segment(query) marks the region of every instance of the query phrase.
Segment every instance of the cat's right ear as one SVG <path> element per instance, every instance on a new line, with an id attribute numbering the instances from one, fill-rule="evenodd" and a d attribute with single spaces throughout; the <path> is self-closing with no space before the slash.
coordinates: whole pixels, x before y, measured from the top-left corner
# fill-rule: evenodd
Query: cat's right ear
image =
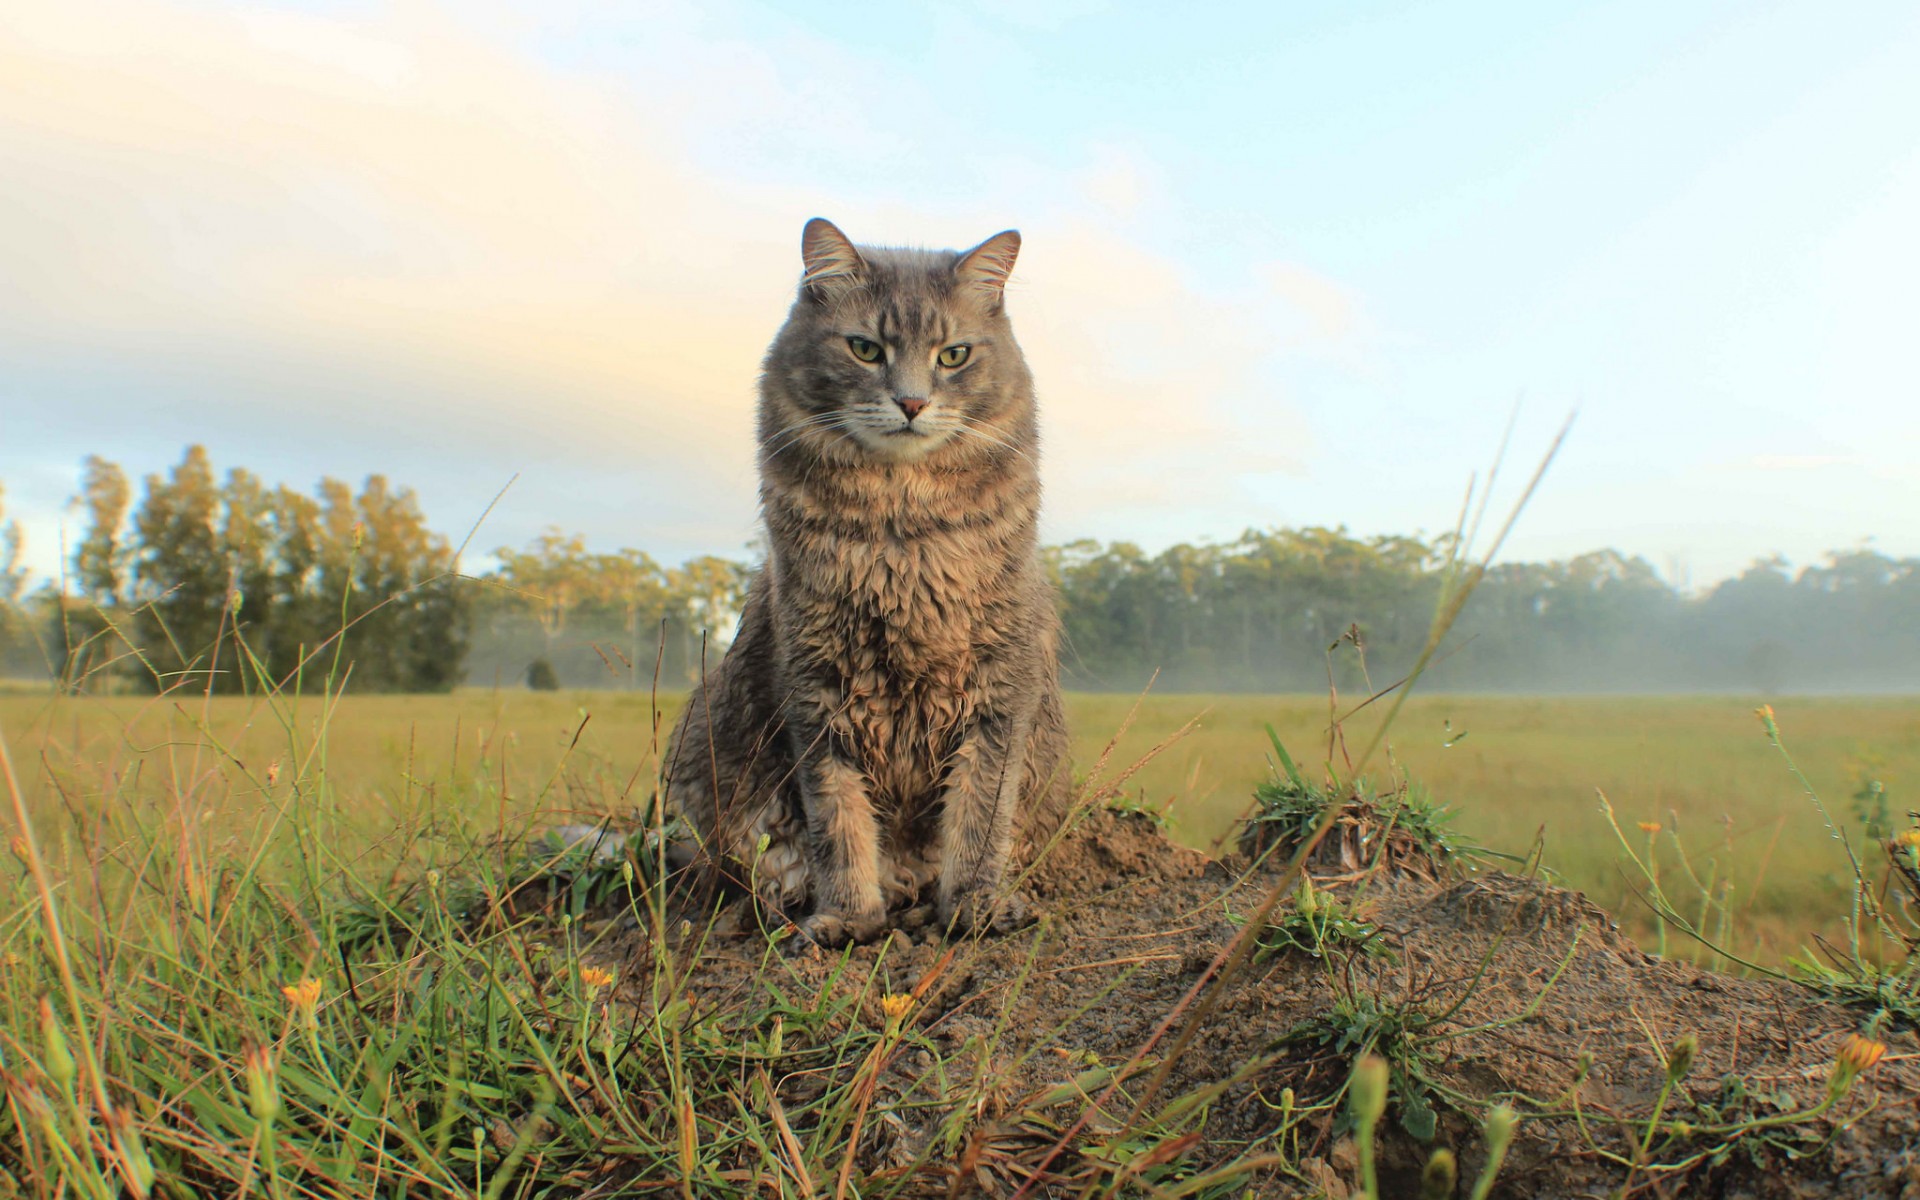
<path id="1" fill-rule="evenodd" d="M 804 228 L 801 247 L 804 269 L 802 285 L 817 297 L 824 299 L 859 282 L 865 272 L 866 264 L 851 241 L 830 221 L 817 217 L 810 220 Z"/>

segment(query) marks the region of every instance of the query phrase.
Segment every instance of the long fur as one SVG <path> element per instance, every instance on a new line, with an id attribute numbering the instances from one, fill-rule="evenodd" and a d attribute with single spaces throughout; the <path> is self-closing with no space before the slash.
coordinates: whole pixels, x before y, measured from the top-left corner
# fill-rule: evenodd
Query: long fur
<path id="1" fill-rule="evenodd" d="M 1003 288 L 1019 245 L 1018 234 L 999 234 L 968 254 L 855 247 L 827 222 L 810 222 L 802 245 L 806 271 L 798 296 L 762 367 L 759 413 L 761 500 L 770 556 L 751 586 L 736 641 L 692 696 L 669 745 L 668 802 L 691 822 L 709 859 L 823 944 L 872 937 L 931 886 L 940 921 L 961 930 L 1003 926 L 1020 916 L 1004 885 L 1021 843 L 1059 818 L 1069 782 L 1057 673 L 1058 617 L 1037 556 L 1038 446 L 1033 384 L 1005 312 Z M 851 336 L 885 347 L 884 361 L 864 363 L 849 349 Z M 969 346 L 964 365 L 941 366 L 941 349 Z"/>

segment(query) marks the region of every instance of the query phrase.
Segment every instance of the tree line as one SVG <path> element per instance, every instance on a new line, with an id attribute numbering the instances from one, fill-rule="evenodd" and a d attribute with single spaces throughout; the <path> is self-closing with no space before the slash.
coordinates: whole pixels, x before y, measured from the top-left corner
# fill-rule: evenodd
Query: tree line
<path id="1" fill-rule="evenodd" d="M 169 472 L 146 476 L 139 498 L 119 465 L 90 457 L 77 501 L 87 525 L 62 578 L 29 592 L 18 524 L 0 519 L 0 673 L 53 677 L 72 690 L 246 692 L 317 684 L 323 677 L 356 691 L 444 691 L 460 683 L 683 688 L 718 658 L 738 617 L 751 568 L 739 560 L 708 556 L 666 568 L 641 550 L 590 551 L 583 537 L 551 529 L 523 547 L 498 547 L 485 574 L 463 574 L 457 547 L 428 527 L 414 493 L 374 474 L 356 489 L 324 478 L 310 495 L 236 468 L 219 477 L 203 447 L 193 446 Z M 1497 690 L 1911 690 L 1920 679 L 1920 562 L 1860 547 L 1797 570 L 1775 557 L 1696 595 L 1672 586 L 1644 560 L 1605 550 L 1557 562 L 1500 564 L 1489 571 L 1429 676 L 1434 687 Z M 1443 584 L 1449 541 L 1312 528 L 1251 530 L 1231 542 L 1177 545 L 1153 555 L 1130 543 L 1073 542 L 1043 551 L 1060 599 L 1065 681 L 1080 689 L 1135 691 L 1157 673 L 1160 690 L 1278 691 L 1389 684 L 1416 659 Z"/>

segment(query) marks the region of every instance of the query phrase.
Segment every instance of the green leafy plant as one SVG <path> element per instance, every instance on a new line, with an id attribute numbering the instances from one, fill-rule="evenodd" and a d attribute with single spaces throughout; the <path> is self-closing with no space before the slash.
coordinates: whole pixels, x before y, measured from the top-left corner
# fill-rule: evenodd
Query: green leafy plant
<path id="1" fill-rule="evenodd" d="M 1362 777 L 1338 786 L 1313 782 L 1304 777 L 1270 725 L 1267 731 L 1278 762 L 1273 776 L 1255 788 L 1253 809 L 1241 825 L 1237 841 L 1242 852 L 1254 859 L 1293 852 L 1331 816 L 1330 828 L 1316 847 L 1313 862 L 1318 869 L 1351 872 L 1375 865 L 1432 876 L 1448 868 L 1460 853 L 1448 807 L 1437 803 L 1426 790 L 1404 779 L 1383 789 Z"/>
<path id="2" fill-rule="evenodd" d="M 1260 949 L 1264 956 L 1299 953 L 1318 959 L 1344 951 L 1391 958 L 1392 952 L 1382 939 L 1380 927 L 1367 917 L 1368 905 L 1362 900 L 1344 899 L 1335 893 L 1315 890 L 1311 877 L 1304 877 L 1296 890 L 1293 905 L 1277 914 L 1260 936 Z"/>

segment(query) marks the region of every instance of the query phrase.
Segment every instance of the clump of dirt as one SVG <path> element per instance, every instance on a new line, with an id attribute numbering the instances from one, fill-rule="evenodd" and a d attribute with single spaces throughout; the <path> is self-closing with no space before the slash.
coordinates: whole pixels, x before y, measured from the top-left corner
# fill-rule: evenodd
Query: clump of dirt
<path id="1" fill-rule="evenodd" d="M 1186 1133 L 1165 1148 L 1198 1174 L 1252 1153 L 1270 1160 L 1241 1185 L 1262 1196 L 1347 1195 L 1357 1176 L 1337 1094 L 1369 1033 L 1396 1066 L 1393 1105 L 1381 1127 L 1384 1194 L 1418 1195 L 1418 1172 L 1436 1146 L 1452 1149 L 1468 1182 L 1484 1162 L 1480 1123 L 1490 1103 L 1510 1103 L 1523 1118 L 1494 1195 L 1512 1197 L 1635 1195 L 1920 1197 L 1920 1043 L 1911 1032 L 1879 1033 L 1891 1050 L 1838 1104 L 1804 1119 L 1781 1118 L 1820 1107 L 1840 1045 L 1865 1017 L 1780 981 L 1734 977 L 1647 955 L 1581 894 L 1496 871 L 1378 874 L 1327 885 L 1365 908 L 1390 954 L 1287 954 L 1253 962 L 1229 981 L 1184 1054 L 1164 1062 L 1196 987 L 1278 877 L 1278 867 L 1215 859 L 1170 843 L 1148 819 L 1098 811 L 1064 835 L 1024 883 L 1042 919 L 1009 936 L 949 944 L 932 931 L 905 933 L 842 954 L 769 956 L 756 931 L 708 941 L 683 981 L 688 992 L 716 1003 L 773 981 L 795 995 L 809 988 L 862 996 L 858 1012 L 878 1027 L 882 994 L 914 993 L 912 1022 L 927 1048 L 891 1062 L 878 1094 L 971 1104 L 969 1132 L 952 1155 L 931 1152 L 941 1107 L 903 1104 L 862 1140 L 867 1166 L 918 1173 L 902 1195 L 1011 1194 L 1045 1162 L 1049 1180 L 1088 1179 L 1088 1142 L 1115 1136 L 1158 1065 L 1166 1076 L 1146 1115 L 1215 1087 Z M 1691 1068 L 1662 1102 L 1669 1048 L 1688 1035 L 1699 1043 Z M 1657 1136 L 1640 1165 L 1630 1166 L 1656 1107 L 1691 1130 Z M 1136 1056 L 1141 1063 L 1102 1107 L 1088 1102 Z M 1728 1131 L 1754 1119 L 1778 1121 L 1735 1138 Z"/>

